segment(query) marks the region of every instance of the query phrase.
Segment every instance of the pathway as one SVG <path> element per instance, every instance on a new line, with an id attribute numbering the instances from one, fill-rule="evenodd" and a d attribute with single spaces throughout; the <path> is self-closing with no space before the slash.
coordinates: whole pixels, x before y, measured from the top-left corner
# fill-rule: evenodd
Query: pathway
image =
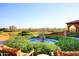
<path id="1" fill-rule="evenodd" d="M 7 40 L 0 40 L 0 45 L 3 45 L 6 41 Z"/>

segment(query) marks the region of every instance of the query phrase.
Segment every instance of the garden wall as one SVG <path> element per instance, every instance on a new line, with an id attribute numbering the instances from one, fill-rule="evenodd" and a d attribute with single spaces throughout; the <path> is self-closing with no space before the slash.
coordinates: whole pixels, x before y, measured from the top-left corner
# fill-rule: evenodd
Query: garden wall
<path id="1" fill-rule="evenodd" d="M 64 52 L 66 51 L 62 51 L 59 49 L 56 50 L 56 55 L 59 56 L 79 56 L 79 51 L 70 51 Z"/>

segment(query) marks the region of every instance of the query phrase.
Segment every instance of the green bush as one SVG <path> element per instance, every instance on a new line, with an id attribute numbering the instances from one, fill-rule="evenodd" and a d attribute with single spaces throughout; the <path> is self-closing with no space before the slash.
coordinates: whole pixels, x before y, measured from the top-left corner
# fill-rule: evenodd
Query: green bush
<path id="1" fill-rule="evenodd" d="M 35 54 L 43 53 L 48 54 L 51 52 L 53 52 L 59 47 L 57 46 L 52 44 L 39 42 L 40 43 L 33 43 L 33 47 L 35 51 Z"/>
<path id="2" fill-rule="evenodd" d="M 24 37 L 20 36 L 18 37 L 17 37 L 13 39 L 10 39 L 4 44 L 10 47 L 18 48 L 22 48 L 20 49 L 24 52 L 30 52 L 32 49 L 32 45 L 29 40 Z"/>
<path id="3" fill-rule="evenodd" d="M 74 39 L 69 37 L 64 37 L 60 39 L 59 42 L 55 43 L 62 49 L 60 50 L 67 51 L 79 51 L 79 40 Z"/>
<path id="4" fill-rule="evenodd" d="M 30 42 L 27 38 L 26 40 L 25 37 L 19 36 L 21 37 L 16 37 L 16 38 L 8 40 L 5 44 L 6 45 L 10 47 L 19 48 L 21 48 L 22 52 L 29 52 L 34 49 L 35 50 L 35 54 L 44 53 L 49 54 L 47 53 L 52 52 L 56 50 L 57 47 L 58 49 L 58 46 L 48 43 L 46 43 L 42 42 L 44 43 L 40 42 L 34 43 Z"/>
<path id="5" fill-rule="evenodd" d="M 68 36 L 73 37 L 79 37 L 79 32 L 72 32 L 68 34 Z"/>
<path id="6" fill-rule="evenodd" d="M 23 36 L 30 35 L 29 32 L 25 31 L 20 32 L 18 35 Z"/>
<path id="7" fill-rule="evenodd" d="M 40 38 L 40 36 L 33 36 L 30 38 Z"/>
<path id="8" fill-rule="evenodd" d="M 64 36 L 52 35 L 47 35 L 46 38 L 48 38 L 58 40 Z"/>

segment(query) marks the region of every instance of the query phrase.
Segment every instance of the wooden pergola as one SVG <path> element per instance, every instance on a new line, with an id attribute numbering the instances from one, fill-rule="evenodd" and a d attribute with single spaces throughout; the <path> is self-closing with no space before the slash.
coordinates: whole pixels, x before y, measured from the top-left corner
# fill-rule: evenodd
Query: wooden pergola
<path id="1" fill-rule="evenodd" d="M 76 21 L 72 21 L 65 24 L 67 24 L 68 32 L 71 31 L 69 30 L 72 25 L 76 28 L 76 32 L 79 32 L 79 20 L 74 20 Z"/>

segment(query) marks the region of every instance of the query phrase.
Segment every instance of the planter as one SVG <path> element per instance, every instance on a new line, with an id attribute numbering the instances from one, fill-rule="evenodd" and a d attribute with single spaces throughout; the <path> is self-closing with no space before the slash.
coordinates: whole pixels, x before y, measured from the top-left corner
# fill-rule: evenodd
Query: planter
<path id="1" fill-rule="evenodd" d="M 21 52 L 21 49 L 19 48 L 13 48 L 4 46 L 0 46 L 0 56 L 32 56 L 34 52 L 34 50 L 30 51 L 29 53 L 25 53 Z"/>
<path id="2" fill-rule="evenodd" d="M 62 51 L 61 49 L 57 49 L 56 51 L 56 55 L 59 56 L 79 56 L 79 51 Z"/>

